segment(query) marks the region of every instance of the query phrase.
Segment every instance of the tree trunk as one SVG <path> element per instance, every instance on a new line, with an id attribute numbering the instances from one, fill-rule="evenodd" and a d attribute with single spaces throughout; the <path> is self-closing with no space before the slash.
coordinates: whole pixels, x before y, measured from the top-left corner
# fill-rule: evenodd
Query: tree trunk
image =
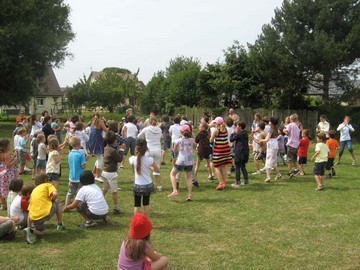
<path id="1" fill-rule="evenodd" d="M 331 76 L 330 73 L 326 72 L 327 73 L 323 73 L 323 93 L 322 95 L 323 99 L 323 103 L 324 105 L 328 105 L 330 103 L 329 92 L 329 85 Z"/>

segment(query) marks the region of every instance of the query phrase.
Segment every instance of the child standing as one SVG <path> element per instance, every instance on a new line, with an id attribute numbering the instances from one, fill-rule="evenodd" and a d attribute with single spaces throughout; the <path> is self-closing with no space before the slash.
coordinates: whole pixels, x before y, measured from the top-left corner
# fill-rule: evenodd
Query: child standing
<path id="1" fill-rule="evenodd" d="M 41 173 L 45 173 L 46 169 L 46 156 L 48 152 L 48 149 L 46 148 L 45 141 L 45 135 L 43 134 L 38 134 L 37 138 L 38 148 L 38 153 L 36 167 L 36 174 Z"/>
<path id="2" fill-rule="evenodd" d="M 174 152 L 179 152 L 178 157 L 170 173 L 171 182 L 173 190 L 172 193 L 167 196 L 168 197 L 178 196 L 178 192 L 176 182 L 176 175 L 183 170 L 184 170 L 186 174 L 188 194 L 186 198 L 187 202 L 192 200 L 192 181 L 191 177 L 193 168 L 194 161 L 193 154 L 193 150 L 196 146 L 195 141 L 191 136 L 191 130 L 189 125 L 185 124 L 186 125 L 181 126 L 181 131 L 182 137 L 174 142 Z"/>
<path id="3" fill-rule="evenodd" d="M 213 175 L 212 168 L 210 165 L 210 158 L 212 151 L 211 147 L 209 142 L 210 136 L 208 129 L 209 129 L 208 124 L 205 122 L 201 123 L 200 122 L 199 129 L 200 130 L 195 139 L 195 142 L 198 144 L 197 149 L 198 149 L 197 153 L 198 157 L 195 169 L 195 177 L 197 180 L 197 176 L 202 160 L 205 159 L 207 163 L 207 167 L 209 172 L 209 177 L 208 175 L 209 180 Z"/>
<path id="4" fill-rule="evenodd" d="M 105 141 L 107 145 L 104 150 L 104 163 L 103 170 L 101 176 L 103 180 L 104 185 L 103 192 L 104 197 L 110 188 L 112 193 L 112 197 L 114 204 L 113 215 L 119 215 L 120 211 L 118 205 L 118 172 L 117 174 L 118 168 L 118 163 L 122 161 L 123 157 L 124 149 L 117 149 L 117 136 L 113 131 L 109 130 L 105 137 Z"/>
<path id="5" fill-rule="evenodd" d="M 75 125 L 74 131 L 74 135 L 78 137 L 80 137 L 79 138 L 81 142 L 81 148 L 84 150 L 82 150 L 86 157 L 87 155 L 87 144 L 89 140 L 89 137 L 84 130 L 84 126 L 82 122 L 77 122 Z"/>
<path id="6" fill-rule="evenodd" d="M 329 150 L 328 160 L 326 166 L 326 170 L 329 171 L 328 176 L 330 178 L 334 176 L 335 176 L 334 162 L 336 155 L 336 151 L 339 147 L 339 143 L 335 138 L 335 131 L 332 130 L 328 132 L 329 138 L 330 139 L 326 140 L 326 145 L 328 146 Z"/>
<path id="7" fill-rule="evenodd" d="M 32 244 L 34 240 L 33 234 L 38 235 L 43 235 L 45 228 L 45 222 L 49 220 L 56 214 L 57 218 L 57 229 L 62 230 L 65 228 L 62 219 L 62 214 L 60 201 L 58 199 L 58 193 L 56 189 L 53 185 L 49 183 L 49 177 L 45 174 L 38 174 L 35 178 L 35 182 L 36 186 L 31 194 L 29 206 L 28 208 L 29 212 L 29 218 L 28 227 L 24 229 L 25 236 L 28 243 Z"/>
<path id="8" fill-rule="evenodd" d="M 69 154 L 68 158 L 69 172 L 69 188 L 66 197 L 65 206 L 69 205 L 72 199 L 76 194 L 80 186 L 80 176 L 84 169 L 85 169 L 86 161 L 84 154 L 80 151 L 81 145 L 80 139 L 78 137 L 74 136 L 70 138 L 70 144 L 73 148 Z"/>
<path id="9" fill-rule="evenodd" d="M 153 158 L 144 154 L 148 151 L 146 140 L 140 138 L 136 140 L 135 156 L 129 157 L 129 162 L 132 167 L 135 174 L 135 179 L 133 187 L 134 203 L 134 214 L 140 212 L 141 200 L 144 207 L 144 212 L 147 217 L 150 213 L 150 195 L 154 190 L 154 185 L 151 178 L 150 171 L 152 170 L 155 172 L 159 173 L 160 171 Z"/>
<path id="10" fill-rule="evenodd" d="M 101 190 L 95 183 L 95 178 L 92 172 L 88 170 L 81 172 L 80 178 L 80 182 L 82 186 L 79 190 L 74 201 L 69 205 L 64 206 L 64 212 L 66 212 L 70 209 L 76 208 L 77 210 L 85 220 L 80 226 L 86 228 L 95 225 L 94 220 L 103 220 L 106 224 L 108 221 L 107 217 L 108 211 L 108 206 Z"/>
<path id="11" fill-rule="evenodd" d="M 297 157 L 297 153 L 300 141 L 300 129 L 298 126 L 297 121 L 298 123 L 298 118 L 297 114 L 292 114 L 290 117 L 290 122 L 283 131 L 288 136 L 288 140 L 286 145 L 287 151 L 288 172 L 289 178 L 291 178 L 299 173 L 301 172 L 298 168 Z M 295 167 L 294 171 L 292 171 L 293 166 Z"/>
<path id="12" fill-rule="evenodd" d="M 7 210 L 6 198 L 7 198 L 9 190 L 9 185 L 14 178 L 18 178 L 19 174 L 16 165 L 17 160 L 15 156 L 10 156 L 9 152 L 10 150 L 10 142 L 8 139 L 2 138 L 0 140 L 0 199 L 1 205 L 0 210 Z"/>
<path id="13" fill-rule="evenodd" d="M 339 153 L 338 160 L 337 164 L 339 164 L 345 148 L 346 145 L 347 147 L 349 152 L 350 152 L 352 159 L 352 165 L 354 166 L 356 163 L 355 157 L 353 152 L 351 136 L 350 137 L 350 132 L 354 132 L 354 129 L 350 123 L 350 118 L 349 116 L 345 116 L 343 122 L 338 126 L 337 131 L 340 131 L 340 148 Z"/>
<path id="14" fill-rule="evenodd" d="M 29 140 L 29 136 L 26 133 L 26 129 L 19 129 L 18 134 L 20 136 L 17 144 L 15 148 L 16 152 L 17 150 L 17 155 L 19 166 L 19 174 L 20 174 L 24 173 L 24 169 L 26 164 L 26 144 Z"/>
<path id="15" fill-rule="evenodd" d="M 38 147 L 37 136 L 42 133 L 41 129 L 34 132 L 33 137 L 30 144 L 30 155 L 33 161 L 32 179 L 33 180 L 35 179 L 36 169 L 37 161 L 38 151 Z"/>
<path id="16" fill-rule="evenodd" d="M 257 141 L 266 139 L 266 134 L 264 130 L 265 126 L 265 122 L 262 122 L 257 125 L 257 129 L 256 130 L 253 134 L 252 139 L 254 143 L 254 149 L 253 147 L 254 153 L 254 163 L 256 170 L 253 174 L 254 175 L 261 174 L 259 161 L 263 161 L 266 157 L 266 143 L 264 142 L 260 143 Z"/>
<path id="17" fill-rule="evenodd" d="M 311 159 L 313 162 L 315 159 L 314 168 L 314 177 L 317 184 L 317 186 L 316 190 L 319 191 L 323 190 L 324 181 L 325 167 L 327 162 L 329 149 L 327 145 L 325 143 L 326 138 L 325 134 L 319 133 L 316 138 L 317 142 L 315 149 L 315 152 Z"/>
<path id="18" fill-rule="evenodd" d="M 280 127 L 278 130 L 278 134 L 279 134 L 277 139 L 278 141 L 278 148 L 279 146 L 278 153 L 278 158 L 279 156 L 281 160 L 283 165 L 285 166 L 286 164 L 284 156 L 285 156 L 285 139 L 283 130 Z"/>
<path id="19" fill-rule="evenodd" d="M 244 184 L 249 184 L 248 179 L 248 173 L 246 169 L 246 163 L 248 162 L 249 156 L 249 150 L 248 135 L 245 129 L 246 125 L 245 122 L 239 122 L 235 124 L 235 128 L 230 137 L 230 142 L 235 142 L 235 166 L 236 178 L 236 182 L 231 185 L 234 188 L 239 188 L 240 184 L 241 184 L 240 175 L 240 169 L 242 173 L 244 178 Z"/>
<path id="20" fill-rule="evenodd" d="M 166 270 L 170 269 L 169 266 L 168 258 L 154 251 L 150 243 L 150 235 L 152 228 L 152 224 L 145 214 L 140 213 L 136 213 L 132 218 L 130 224 L 129 233 L 122 243 L 120 250 L 118 262 L 118 270 L 126 269 L 139 270 L 145 269 L 160 270 Z"/>
<path id="21" fill-rule="evenodd" d="M 302 132 L 302 138 L 299 143 L 298 152 L 298 162 L 300 170 L 300 175 L 305 175 L 304 166 L 307 162 L 308 149 L 310 145 L 309 132 L 309 130 L 308 129 L 304 129 Z"/>
<path id="22" fill-rule="evenodd" d="M 50 181 L 51 181 L 57 190 L 59 183 L 60 167 L 63 150 L 59 152 L 58 150 L 59 146 L 59 141 L 55 138 L 49 140 L 48 144 L 49 152 L 48 160 L 46 164 L 46 172 L 49 177 Z"/>

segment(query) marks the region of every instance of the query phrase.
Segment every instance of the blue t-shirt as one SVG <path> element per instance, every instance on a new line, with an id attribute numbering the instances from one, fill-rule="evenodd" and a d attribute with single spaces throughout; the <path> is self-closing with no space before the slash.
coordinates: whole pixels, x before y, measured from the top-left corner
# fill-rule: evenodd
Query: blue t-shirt
<path id="1" fill-rule="evenodd" d="M 19 142 L 18 140 L 18 144 L 16 148 L 16 149 L 22 152 L 26 152 L 26 148 L 25 150 L 26 145 L 26 141 L 24 137 L 20 137 Z"/>
<path id="2" fill-rule="evenodd" d="M 69 180 L 73 182 L 80 182 L 80 176 L 83 171 L 82 165 L 86 163 L 86 160 L 84 154 L 78 150 L 73 149 L 69 154 L 68 158 L 69 172 Z"/>

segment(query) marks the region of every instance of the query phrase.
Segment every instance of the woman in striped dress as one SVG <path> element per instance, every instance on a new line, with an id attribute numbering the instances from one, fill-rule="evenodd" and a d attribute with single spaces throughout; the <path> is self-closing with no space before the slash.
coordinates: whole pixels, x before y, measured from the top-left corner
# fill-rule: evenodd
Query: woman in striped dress
<path id="1" fill-rule="evenodd" d="M 232 159 L 230 151 L 230 147 L 228 141 L 228 137 L 227 130 L 224 124 L 224 121 L 222 117 L 216 117 L 214 121 L 213 121 L 216 125 L 216 130 L 212 134 L 210 138 L 210 143 L 214 143 L 213 149 L 212 160 L 215 170 L 216 175 L 219 182 L 218 186 L 215 188 L 220 191 L 226 187 L 227 165 L 232 164 Z"/>

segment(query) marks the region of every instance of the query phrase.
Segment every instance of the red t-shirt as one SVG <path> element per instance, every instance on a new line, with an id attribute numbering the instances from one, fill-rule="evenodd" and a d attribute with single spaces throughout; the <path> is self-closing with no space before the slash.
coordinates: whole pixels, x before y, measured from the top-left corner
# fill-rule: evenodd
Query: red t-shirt
<path id="1" fill-rule="evenodd" d="M 308 149 L 310 145 L 310 141 L 308 137 L 303 137 L 300 141 L 300 143 L 298 149 L 298 157 L 307 157 L 308 153 Z"/>

